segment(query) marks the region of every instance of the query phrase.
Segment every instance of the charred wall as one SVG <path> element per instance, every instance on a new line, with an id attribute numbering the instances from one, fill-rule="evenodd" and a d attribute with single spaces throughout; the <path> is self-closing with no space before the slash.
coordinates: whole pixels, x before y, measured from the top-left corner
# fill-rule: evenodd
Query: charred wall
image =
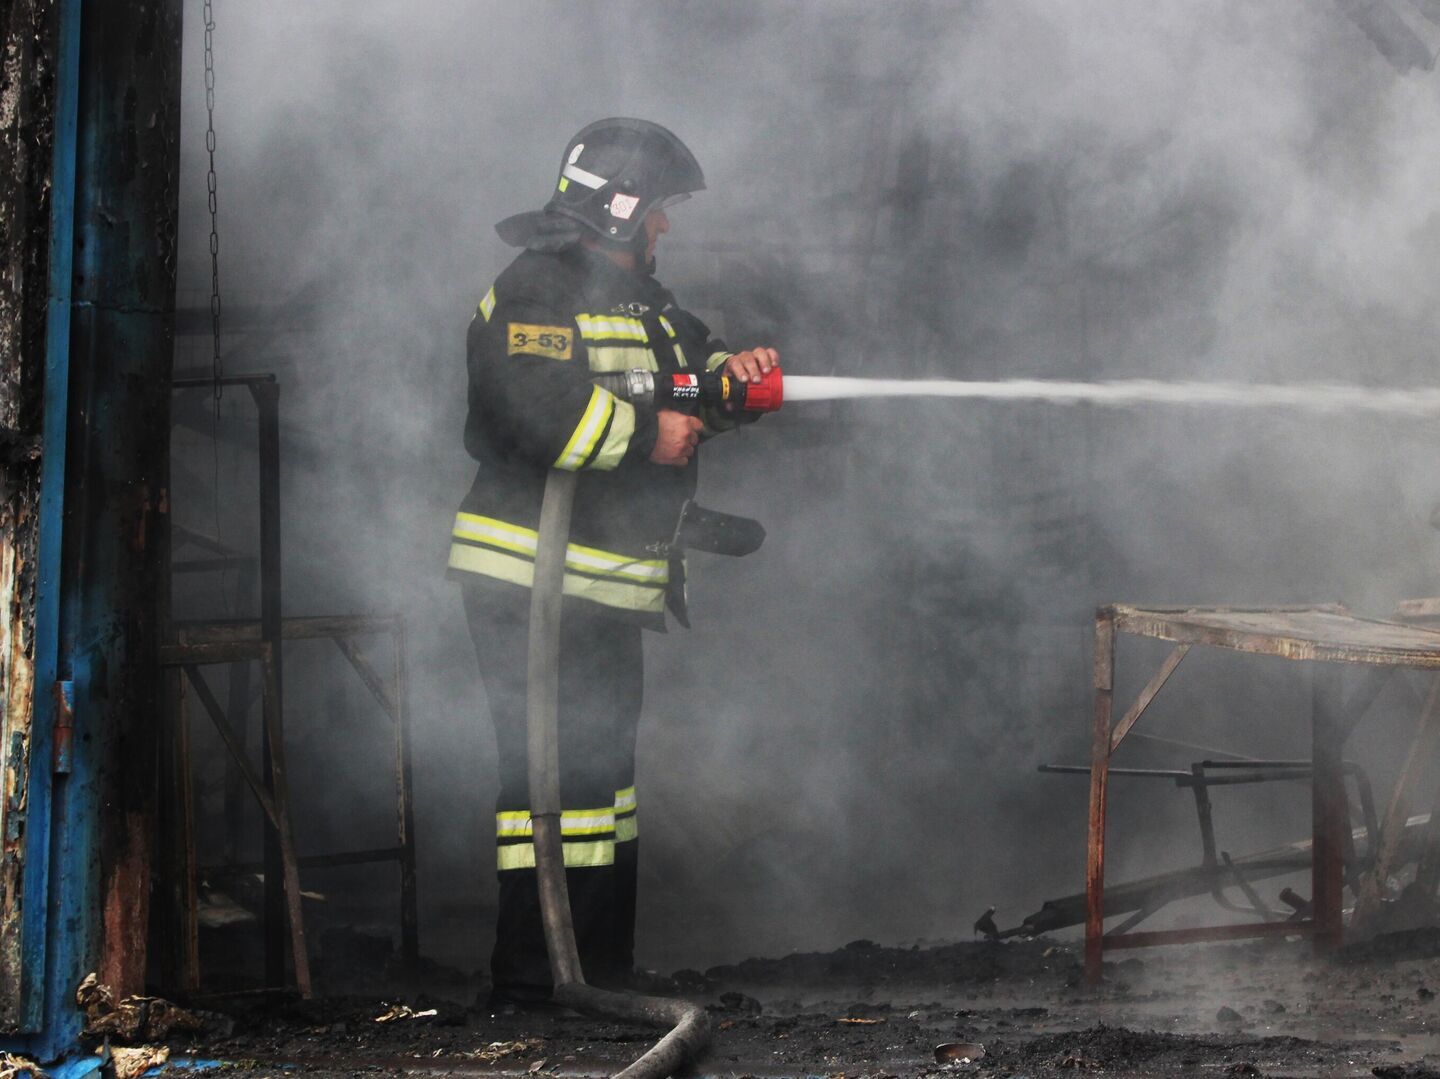
<path id="1" fill-rule="evenodd" d="M 33 676 L 36 529 L 40 482 L 39 440 L 41 436 L 48 229 L 48 186 L 53 128 L 54 6 L 41 0 L 14 0 L 0 8 L 0 31 L 4 36 L 0 86 L 0 263 L 6 268 L 0 276 L 0 704 L 4 704 L 0 722 L 0 1031 L 16 1024 L 22 879 Z"/>

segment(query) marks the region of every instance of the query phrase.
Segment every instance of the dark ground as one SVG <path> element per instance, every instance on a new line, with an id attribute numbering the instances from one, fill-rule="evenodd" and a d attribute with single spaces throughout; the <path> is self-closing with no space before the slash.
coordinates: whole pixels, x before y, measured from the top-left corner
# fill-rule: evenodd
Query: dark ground
<path id="1" fill-rule="evenodd" d="M 764 959 L 676 975 L 690 997 L 711 1007 L 716 1037 L 699 1073 L 728 1076 L 1070 1076 L 1091 1071 L 1116 1076 L 1200 1076 L 1215 1075 L 1440 1077 L 1440 930 L 1417 930 L 1349 948 L 1337 959 L 1316 959 L 1302 940 L 1157 949 L 1131 954 L 1108 967 L 1107 985 L 1093 994 L 1080 988 L 1078 954 L 1073 942 L 968 943 L 902 950 L 858 941 L 834 952 Z M 372 971 L 344 970 L 333 957 L 321 972 L 322 984 L 338 995 L 311 1002 L 214 997 L 203 1005 L 228 1016 L 204 1035 L 172 1042 L 173 1054 L 230 1061 L 232 1075 L 276 1075 L 283 1070 L 324 1077 L 355 1074 L 592 1076 L 612 1074 L 647 1049 L 655 1033 L 563 1014 L 496 1016 L 483 1005 L 483 987 L 455 972 L 431 966 L 422 974 L 427 993 L 386 992 Z M 985 1056 L 974 1063 L 938 1065 L 934 1047 L 949 1042 L 981 1043 Z M 375 1021 L 400 1000 L 418 1009 L 436 1007 L 435 1017 Z"/>

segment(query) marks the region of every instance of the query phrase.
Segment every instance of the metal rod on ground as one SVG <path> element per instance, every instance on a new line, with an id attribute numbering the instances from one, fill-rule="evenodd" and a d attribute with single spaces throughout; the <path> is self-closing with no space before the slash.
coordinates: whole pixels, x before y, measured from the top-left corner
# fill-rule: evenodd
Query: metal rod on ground
<path id="1" fill-rule="evenodd" d="M 527 692 L 527 737 L 530 805 L 540 903 L 556 1002 L 597 1017 L 673 1027 L 646 1053 L 617 1075 L 617 1079 L 663 1079 L 679 1070 L 709 1043 L 709 1020 L 703 1008 L 685 1001 L 606 991 L 585 985 L 573 928 L 563 858 L 558 736 L 558 684 L 563 575 L 576 476 L 572 471 L 551 470 L 542 503 L 532 589 Z"/>

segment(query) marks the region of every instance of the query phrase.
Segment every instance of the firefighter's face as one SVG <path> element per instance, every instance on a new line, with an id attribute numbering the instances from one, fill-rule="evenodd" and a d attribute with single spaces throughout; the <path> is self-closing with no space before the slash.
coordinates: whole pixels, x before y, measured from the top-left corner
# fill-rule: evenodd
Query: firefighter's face
<path id="1" fill-rule="evenodd" d="M 656 209 L 647 214 L 643 222 L 646 238 L 646 260 L 653 259 L 659 235 L 669 232 L 670 226 L 668 218 L 663 209 Z"/>

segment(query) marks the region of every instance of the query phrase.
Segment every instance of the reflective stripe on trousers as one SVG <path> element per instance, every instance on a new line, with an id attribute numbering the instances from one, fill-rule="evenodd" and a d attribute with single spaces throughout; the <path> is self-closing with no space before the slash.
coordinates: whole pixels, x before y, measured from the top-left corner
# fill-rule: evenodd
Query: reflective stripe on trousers
<path id="1" fill-rule="evenodd" d="M 558 725 L 560 767 L 561 837 L 578 948 L 585 975 L 599 979 L 630 970 L 633 962 L 637 843 L 616 838 L 630 804 L 628 786 L 633 783 L 635 735 L 643 699 L 641 628 L 585 603 L 567 611 L 561 625 Z M 535 878 L 532 822 L 529 814 L 526 710 L 529 594 L 519 589 L 491 589 L 473 577 L 462 589 L 470 632 L 485 685 L 485 706 L 496 741 L 500 787 L 496 800 L 498 882 L 495 949 L 491 957 L 492 982 L 498 991 L 548 995 L 550 976 Z"/>
<path id="2" fill-rule="evenodd" d="M 561 817 L 561 829 L 564 863 L 567 868 L 587 868 L 613 865 L 616 836 L 616 821 L 613 806 L 597 809 L 563 810 Z M 497 867 L 500 871 L 535 868 L 536 864 L 533 842 L 533 824 L 528 810 L 497 812 Z"/>
<path id="3" fill-rule="evenodd" d="M 563 594 L 586 599 L 604 606 L 659 615 L 664 609 L 665 593 L 669 578 L 669 565 L 665 559 L 642 559 L 572 543 L 567 546 Z M 533 580 L 533 560 L 538 541 L 537 531 L 510 522 L 461 511 L 455 517 L 449 567 L 498 579 L 529 588 Z"/>
<path id="4" fill-rule="evenodd" d="M 613 865 L 615 858 L 615 844 L 634 841 L 638 838 L 636 789 L 633 785 L 616 792 L 614 807 L 562 811 L 561 828 L 564 863 L 567 868 L 581 868 Z M 533 846 L 533 825 L 529 811 L 497 811 L 497 867 L 500 871 L 535 868 L 536 863 Z"/>
<path id="5" fill-rule="evenodd" d="M 637 808 L 636 789 L 633 785 L 617 791 L 614 808 L 615 840 L 618 843 L 633 841 L 638 838 Z"/>

